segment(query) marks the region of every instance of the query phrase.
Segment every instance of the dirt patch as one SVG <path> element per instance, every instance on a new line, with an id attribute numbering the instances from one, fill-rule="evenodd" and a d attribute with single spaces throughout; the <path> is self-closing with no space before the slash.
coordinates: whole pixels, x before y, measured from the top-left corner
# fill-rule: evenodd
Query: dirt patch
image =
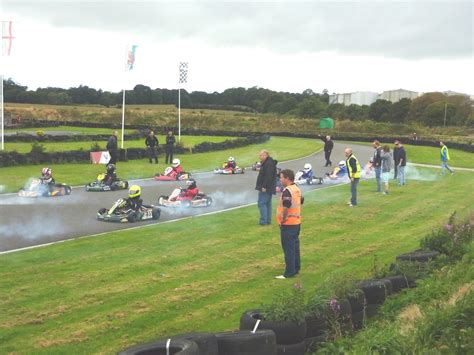
<path id="1" fill-rule="evenodd" d="M 413 330 L 416 321 L 423 316 L 423 315 L 419 306 L 415 304 L 406 307 L 402 310 L 398 317 L 398 318 L 401 322 L 402 323 L 400 331 L 402 334 L 406 335 Z"/>
<path id="2" fill-rule="evenodd" d="M 38 341 L 37 343 L 38 347 L 42 348 L 46 348 L 54 346 L 69 344 L 77 343 L 82 342 L 88 340 L 88 338 L 84 333 L 83 331 L 78 331 L 70 334 L 67 339 L 43 339 Z"/>
<path id="3" fill-rule="evenodd" d="M 456 304 L 459 300 L 471 292 L 474 287 L 474 282 L 473 282 L 462 285 L 459 288 L 455 293 L 453 293 L 446 303 L 448 305 L 452 306 Z"/>

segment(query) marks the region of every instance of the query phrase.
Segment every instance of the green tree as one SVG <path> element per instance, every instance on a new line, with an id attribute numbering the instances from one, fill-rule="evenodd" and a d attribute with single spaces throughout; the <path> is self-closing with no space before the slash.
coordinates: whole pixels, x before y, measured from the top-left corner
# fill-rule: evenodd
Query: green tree
<path id="1" fill-rule="evenodd" d="M 419 123 L 423 122 L 423 116 L 427 107 L 431 104 L 438 101 L 445 101 L 445 95 L 439 92 L 430 92 L 432 93 L 427 93 L 413 100 L 408 114 L 406 118 L 406 122 L 412 122 Z"/>
<path id="2" fill-rule="evenodd" d="M 448 104 L 442 101 L 437 101 L 427 106 L 424 113 L 422 117 L 422 123 L 430 127 L 435 126 L 444 126 L 445 107 L 446 109 L 446 124 L 448 126 L 450 118 L 454 116 L 456 111 L 455 107 L 451 104 Z"/>
<path id="3" fill-rule="evenodd" d="M 406 119 L 410 109 L 412 101 L 408 98 L 404 98 L 400 100 L 400 101 L 393 103 L 390 109 L 389 116 L 389 121 L 395 123 L 401 123 L 405 122 Z"/>
<path id="4" fill-rule="evenodd" d="M 369 110 L 369 118 L 375 121 L 379 122 L 388 121 L 389 119 L 389 114 L 391 109 L 392 103 L 389 101 L 381 99 L 379 99 L 370 105 Z"/>

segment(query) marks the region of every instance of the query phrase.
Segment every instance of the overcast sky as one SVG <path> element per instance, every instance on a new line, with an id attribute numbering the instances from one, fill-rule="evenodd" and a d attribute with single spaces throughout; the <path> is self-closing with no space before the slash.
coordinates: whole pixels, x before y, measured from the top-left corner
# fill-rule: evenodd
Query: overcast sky
<path id="1" fill-rule="evenodd" d="M 318 93 L 327 88 L 329 92 L 376 91 L 403 88 L 416 91 L 450 90 L 474 94 L 473 23 L 473 1 L 310 1 L 305 2 L 289 1 L 187 1 L 84 1 L 0 0 L 0 19 L 14 21 L 12 55 L 2 59 L 1 67 L 3 74 L 30 88 L 51 86 L 66 87 L 83 85 L 115 91 L 140 83 L 151 87 L 174 88 L 178 86 L 178 65 L 180 61 L 189 61 L 189 81 L 184 87 L 189 90 L 220 91 L 232 87 L 263 87 L 281 91 L 301 92 L 309 87 Z M 137 44 L 135 68 L 130 72 L 124 73 L 125 49 L 127 44 Z"/>

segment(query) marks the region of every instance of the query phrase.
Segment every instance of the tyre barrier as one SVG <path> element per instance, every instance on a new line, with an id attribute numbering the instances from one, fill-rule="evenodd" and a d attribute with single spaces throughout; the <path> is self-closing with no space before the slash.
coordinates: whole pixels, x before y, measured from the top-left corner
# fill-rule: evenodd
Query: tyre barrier
<path id="1" fill-rule="evenodd" d="M 377 279 L 375 280 L 381 282 L 385 285 L 386 295 L 387 296 L 389 296 L 393 294 L 393 287 L 391 281 L 387 278 L 383 278 L 381 279 Z"/>
<path id="2" fill-rule="evenodd" d="M 306 351 L 306 345 L 305 341 L 303 341 L 295 344 L 277 345 L 277 355 L 305 355 Z"/>
<path id="3" fill-rule="evenodd" d="M 392 291 L 393 293 L 397 293 L 401 291 L 402 289 L 409 288 L 414 286 L 414 284 L 409 281 L 406 276 L 402 275 L 396 275 L 394 276 L 390 276 L 385 279 L 390 280 L 390 281 L 392 285 Z M 413 284 L 413 286 L 409 285 Z"/>
<path id="4" fill-rule="evenodd" d="M 376 304 L 378 303 L 373 303 L 375 304 L 368 304 L 365 311 L 366 317 L 370 318 L 376 316 L 379 311 L 379 310 L 382 305 L 382 303 Z"/>
<path id="5" fill-rule="evenodd" d="M 258 330 L 254 333 L 250 331 L 224 332 L 215 334 L 218 346 L 218 355 L 275 355 L 277 352 L 276 337 L 274 332 L 270 330 Z"/>
<path id="6" fill-rule="evenodd" d="M 362 311 L 365 309 L 366 299 L 364 293 L 361 291 L 347 296 L 347 298 L 351 306 L 352 314 Z"/>
<path id="7" fill-rule="evenodd" d="M 354 313 L 353 312 L 351 317 L 352 319 L 352 329 L 355 331 L 362 329 L 364 326 L 365 319 L 366 315 L 366 312 L 364 308 L 362 311 L 359 311 Z"/>
<path id="8" fill-rule="evenodd" d="M 196 343 L 189 340 L 173 338 L 174 339 L 161 340 L 150 343 L 144 344 L 129 348 L 118 353 L 120 355 L 165 355 L 169 354 L 178 355 L 200 355 L 199 349 Z"/>
<path id="9" fill-rule="evenodd" d="M 344 298 L 339 298 L 338 301 L 340 309 L 339 310 L 340 313 L 338 319 L 342 331 L 344 332 L 348 332 L 352 331 L 352 323 L 351 319 L 352 313 L 351 305 L 348 299 Z"/>
<path id="10" fill-rule="evenodd" d="M 189 333 L 187 334 L 178 335 L 171 338 L 173 339 L 178 338 L 187 340 L 195 342 L 199 349 L 200 354 L 213 355 L 218 355 L 218 345 L 217 340 L 215 334 L 211 333 Z"/>
<path id="11" fill-rule="evenodd" d="M 380 304 L 384 302 L 386 298 L 387 294 L 386 287 L 386 283 L 376 280 L 368 280 L 366 281 L 362 281 L 359 285 L 360 289 L 364 292 L 367 304 Z"/>
<path id="12" fill-rule="evenodd" d="M 306 326 L 306 334 L 305 338 L 310 338 L 318 336 L 323 332 L 326 332 L 328 329 L 328 325 L 325 317 L 323 314 L 319 315 L 314 315 L 308 314 L 305 316 Z"/>
<path id="13" fill-rule="evenodd" d="M 305 339 L 307 329 L 305 320 L 300 324 L 285 321 L 281 322 L 268 321 L 264 320 L 260 310 L 248 310 L 243 313 L 240 319 L 240 330 L 253 330 L 258 320 L 260 320 L 258 327 L 259 330 L 264 329 L 272 330 L 275 334 L 277 344 L 282 345 L 301 343 Z"/>
<path id="14" fill-rule="evenodd" d="M 440 253 L 436 251 L 428 251 L 419 249 L 409 253 L 402 254 L 396 257 L 396 260 L 399 261 L 421 262 L 427 262 L 434 259 L 438 257 Z"/>
<path id="15" fill-rule="evenodd" d="M 305 341 L 306 352 L 312 352 L 316 351 L 318 347 L 322 344 L 327 341 L 328 333 L 325 331 L 320 331 L 316 336 L 310 337 L 305 338 L 304 343 Z"/>

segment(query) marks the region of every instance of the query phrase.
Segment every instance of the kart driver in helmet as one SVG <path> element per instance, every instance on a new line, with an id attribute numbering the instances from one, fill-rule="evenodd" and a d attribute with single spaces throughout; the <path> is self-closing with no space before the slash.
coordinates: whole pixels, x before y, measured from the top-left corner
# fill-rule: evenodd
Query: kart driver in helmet
<path id="1" fill-rule="evenodd" d="M 172 169 L 170 173 L 167 175 L 174 177 L 175 177 L 182 173 L 183 171 L 182 167 L 181 166 L 180 159 L 173 159 L 172 164 Z"/>
<path id="2" fill-rule="evenodd" d="M 106 172 L 105 176 L 103 180 L 104 184 L 109 186 L 113 184 L 116 180 L 117 182 L 116 168 L 114 164 L 108 164 L 106 168 Z"/>
<path id="3" fill-rule="evenodd" d="M 139 211 L 142 205 L 141 192 L 141 187 L 137 185 L 132 185 L 129 190 L 128 198 L 125 199 L 126 203 L 124 208 L 130 208 L 136 211 Z"/>
<path id="4" fill-rule="evenodd" d="M 312 169 L 312 165 L 309 163 L 304 164 L 303 173 L 300 179 L 311 179 L 314 177 L 314 173 Z"/>
<path id="5" fill-rule="evenodd" d="M 183 189 L 179 197 L 180 200 L 192 200 L 199 192 L 199 188 L 198 190 L 196 182 L 194 179 L 190 179 L 186 181 L 186 189 Z"/>
<path id="6" fill-rule="evenodd" d="M 52 175 L 52 169 L 48 167 L 44 167 L 41 172 L 41 177 L 40 179 L 42 184 L 47 185 L 48 188 L 50 193 L 55 185 L 55 180 Z"/>
<path id="7" fill-rule="evenodd" d="M 237 164 L 234 157 L 230 156 L 225 164 L 223 168 L 226 169 L 230 169 L 234 170 L 237 166 Z"/>

